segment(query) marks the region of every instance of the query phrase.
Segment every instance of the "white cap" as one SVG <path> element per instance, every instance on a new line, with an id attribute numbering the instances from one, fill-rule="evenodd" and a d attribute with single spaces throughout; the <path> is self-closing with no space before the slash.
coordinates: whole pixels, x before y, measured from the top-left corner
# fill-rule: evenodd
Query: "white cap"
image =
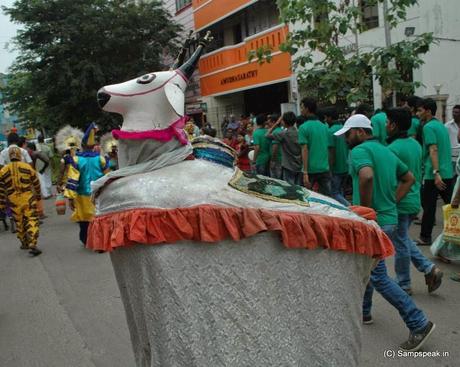
<path id="1" fill-rule="evenodd" d="M 344 134 L 348 131 L 353 128 L 363 128 L 372 129 L 371 121 L 365 115 L 361 114 L 356 114 L 347 119 L 347 120 L 344 125 L 343 128 L 334 133 L 335 136 L 339 136 Z"/>

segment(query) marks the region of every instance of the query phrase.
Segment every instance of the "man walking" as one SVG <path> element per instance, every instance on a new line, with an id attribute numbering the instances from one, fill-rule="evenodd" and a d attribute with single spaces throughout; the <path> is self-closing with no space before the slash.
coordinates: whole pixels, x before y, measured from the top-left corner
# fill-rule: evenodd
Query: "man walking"
<path id="1" fill-rule="evenodd" d="M 372 126 L 370 120 L 364 115 L 358 114 L 349 118 L 342 129 L 336 132 L 336 136 L 344 135 L 351 150 L 351 158 L 350 171 L 353 182 L 353 204 L 373 208 L 377 214 L 377 222 L 390 239 L 394 240 L 398 218 L 396 203 L 408 193 L 414 181 L 414 177 L 407 168 L 391 151 L 372 136 Z M 371 273 L 370 280 L 365 292 L 363 304 L 363 323 L 368 324 L 374 322 L 371 315 L 372 297 L 374 288 L 390 303 L 397 309 L 410 331 L 408 340 L 399 346 L 406 351 L 419 350 L 436 326 L 427 319 L 422 310 L 418 309 L 409 295 L 392 279 L 388 276 L 385 261 L 381 259 Z"/>
<path id="2" fill-rule="evenodd" d="M 451 159 L 455 176 L 455 169 L 457 160 L 459 156 L 460 150 L 459 136 L 460 132 L 460 105 L 455 105 L 452 110 L 452 115 L 453 119 L 446 123 L 445 125 L 448 131 L 451 147 Z"/>
<path id="3" fill-rule="evenodd" d="M 20 248 L 26 250 L 33 256 L 39 256 L 42 252 L 37 247 L 39 232 L 39 219 L 37 211 L 37 200 L 40 200 L 40 184 L 36 173 L 30 164 L 21 161 L 24 157 L 19 147 L 15 146 L 8 150 L 10 163 L 6 164 L 0 171 L 0 211 L 5 211 L 7 202 L 11 209 L 16 228 L 16 234 L 21 244 Z"/>
<path id="4" fill-rule="evenodd" d="M 442 123 L 434 117 L 437 110 L 436 102 L 431 99 L 424 99 L 420 104 L 418 108 L 418 115 L 421 120 L 426 122 L 423 127 L 423 152 L 424 174 L 424 182 L 422 191 L 423 213 L 420 237 L 418 241 L 418 245 L 431 245 L 432 239 L 432 232 L 435 221 L 437 198 L 440 194 L 445 204 L 450 203 L 453 189 L 453 172 L 451 160 L 451 146 L 447 129 Z"/>
<path id="5" fill-rule="evenodd" d="M 329 131 L 332 139 L 329 154 L 329 162 L 331 169 L 332 176 L 331 179 L 331 196 L 336 200 L 345 206 L 349 206 L 349 202 L 344 198 L 344 188 L 348 175 L 349 164 L 348 161 L 349 149 L 343 136 L 335 136 L 334 133 L 342 128 L 343 124 L 338 119 L 338 114 L 335 107 L 331 107 L 324 109 L 325 122 L 329 125 Z"/>
<path id="6" fill-rule="evenodd" d="M 264 114 L 260 114 L 256 117 L 257 129 L 253 132 L 254 150 L 254 160 L 256 164 L 256 173 L 265 176 L 269 176 L 269 165 L 271 153 L 270 149 L 271 145 L 270 140 L 266 136 L 267 130 L 265 126 L 267 122 L 267 116 Z"/>
<path id="7" fill-rule="evenodd" d="M 51 170 L 51 166 L 47 165 L 37 162 L 36 170 L 38 171 L 42 193 L 43 199 L 49 199 L 52 195 L 52 189 Z M 51 160 L 52 156 L 51 148 L 44 143 L 44 138 L 41 134 L 38 138 L 37 151 L 39 152 L 48 158 L 48 161 Z"/>
<path id="8" fill-rule="evenodd" d="M 410 274 L 410 264 L 413 263 L 417 270 L 425 274 L 425 280 L 430 293 L 436 290 L 441 284 L 443 274 L 439 268 L 424 256 L 409 236 L 409 230 L 413 217 L 419 212 L 421 204 L 420 199 L 421 172 L 422 156 L 422 149 L 419 143 L 408 135 L 408 131 L 411 126 L 411 114 L 406 108 L 390 109 L 387 113 L 388 120 L 387 124 L 388 142 L 388 148 L 404 163 L 413 174 L 415 178 L 415 182 L 412 186 L 409 193 L 404 197 L 400 201 L 397 205 L 398 215 L 398 222 L 397 231 L 395 235 L 394 242 L 396 252 L 395 259 L 395 271 L 397 276 L 398 284 L 410 295 L 412 294 Z"/>
<path id="9" fill-rule="evenodd" d="M 408 136 L 416 139 L 422 146 L 422 128 L 420 119 L 417 116 L 417 109 L 422 99 L 417 96 L 410 96 L 407 100 L 407 108 L 409 108 L 412 117 L 411 122 L 411 126 L 408 131 Z"/>
<path id="10" fill-rule="evenodd" d="M 276 135 L 282 131 L 282 127 L 277 123 L 279 120 L 279 114 L 270 114 L 268 120 L 268 128 L 271 129 L 274 125 L 275 127 L 271 132 L 271 136 L 272 137 L 268 136 L 270 140 L 271 146 L 270 173 L 270 177 L 277 179 L 282 179 L 282 149 L 280 148 L 277 140 L 272 138 Z"/>
<path id="11" fill-rule="evenodd" d="M 328 196 L 331 194 L 329 165 L 328 156 L 329 154 L 328 149 L 331 144 L 329 131 L 327 126 L 319 120 L 316 115 L 317 109 L 317 104 L 315 100 L 311 98 L 304 98 L 301 103 L 301 112 L 305 121 L 300 127 L 298 132 L 300 145 L 302 150 L 303 176 L 303 183 L 305 187 L 310 189 L 317 184 L 319 193 Z"/>
<path id="12" fill-rule="evenodd" d="M 286 112 L 270 129 L 267 134 L 268 137 L 273 139 L 273 142 L 278 144 L 282 152 L 281 158 L 282 174 L 282 179 L 292 184 L 298 185 L 302 185 L 302 171 L 301 149 L 298 140 L 298 132 L 295 126 L 297 119 L 296 115 L 292 112 Z M 273 133 L 279 126 L 281 123 L 285 129 L 276 134 Z"/>
<path id="13" fill-rule="evenodd" d="M 387 145 L 386 138 L 387 140 L 386 127 L 387 117 L 385 111 L 381 110 L 377 112 L 372 116 L 371 121 L 373 131 L 373 135 L 381 144 L 386 145 Z"/>
<path id="14" fill-rule="evenodd" d="M 64 196 L 69 199 L 69 205 L 73 212 L 71 219 L 79 224 L 80 229 L 79 238 L 83 245 L 86 246 L 88 228 L 91 221 L 94 216 L 95 208 L 91 198 L 91 182 L 95 181 L 100 178 L 105 174 L 106 162 L 99 152 L 94 152 L 96 125 L 93 123 L 88 127 L 82 140 L 82 145 L 83 151 L 78 153 L 74 156 L 69 156 L 66 158 L 68 166 L 68 176 Z"/>
<path id="15" fill-rule="evenodd" d="M 19 147 L 21 139 L 16 133 L 10 133 L 7 138 L 8 147 L 4 149 L 0 152 L 0 168 L 11 162 L 10 160 L 9 149 L 14 148 L 19 148 L 21 153 L 21 161 L 30 164 L 32 164 L 32 159 L 28 153 L 25 149 Z"/>

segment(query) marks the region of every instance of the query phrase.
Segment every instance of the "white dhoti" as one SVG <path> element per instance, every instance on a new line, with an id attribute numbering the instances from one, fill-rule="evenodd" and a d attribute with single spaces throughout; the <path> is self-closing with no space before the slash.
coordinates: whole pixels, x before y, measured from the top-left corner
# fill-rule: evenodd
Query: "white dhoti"
<path id="1" fill-rule="evenodd" d="M 51 173 L 51 169 L 49 166 L 44 172 L 43 174 L 38 173 L 41 189 L 41 194 L 43 198 L 47 198 L 51 196 L 52 196 L 52 186 Z"/>

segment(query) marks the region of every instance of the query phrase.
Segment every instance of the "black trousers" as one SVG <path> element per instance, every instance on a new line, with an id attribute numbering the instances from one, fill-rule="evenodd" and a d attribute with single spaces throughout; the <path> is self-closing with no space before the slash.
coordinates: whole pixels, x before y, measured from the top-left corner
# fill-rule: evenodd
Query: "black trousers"
<path id="1" fill-rule="evenodd" d="M 80 240 L 83 244 L 85 247 L 87 240 L 87 235 L 90 222 L 78 222 L 80 227 L 79 238 Z"/>
<path id="2" fill-rule="evenodd" d="M 434 183 L 434 180 L 425 180 L 423 185 L 422 192 L 422 199 L 423 213 L 420 237 L 423 240 L 431 241 L 432 232 L 433 228 L 436 218 L 436 213 L 437 199 L 439 194 L 444 202 L 446 204 L 450 203 L 452 195 L 453 187 L 454 182 L 453 179 L 442 179 L 446 185 L 446 189 L 442 191 L 438 190 Z"/>

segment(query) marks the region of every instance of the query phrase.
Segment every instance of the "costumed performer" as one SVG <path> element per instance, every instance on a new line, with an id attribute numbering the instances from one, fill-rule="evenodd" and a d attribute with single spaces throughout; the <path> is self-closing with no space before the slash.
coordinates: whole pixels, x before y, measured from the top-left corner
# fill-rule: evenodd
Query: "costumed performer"
<path id="1" fill-rule="evenodd" d="M 360 360 L 361 344 L 362 301 L 371 268 L 375 261 L 394 254 L 393 245 L 373 220 L 366 219 L 331 199 L 279 180 L 248 174 L 236 169 L 234 151 L 216 139 L 204 136 L 194 139 L 192 148 L 185 134 L 184 93 L 208 37 L 207 35 L 188 61 L 174 65 L 171 71 L 150 73 L 120 84 L 106 86 L 98 92 L 98 102 L 105 111 L 123 113 L 122 129 L 112 132 L 119 141 L 119 170 L 110 173 L 92 184 L 96 202 L 96 215 L 90 226 L 87 246 L 94 250 L 109 251 L 125 309 L 137 367 L 164 366 L 357 366 Z M 374 211 L 362 208 L 369 218 L 375 218 Z"/>
<path id="2" fill-rule="evenodd" d="M 69 205 L 73 212 L 71 219 L 79 224 L 80 228 L 79 239 L 86 246 L 87 238 L 88 226 L 94 215 L 94 205 L 91 200 L 91 182 L 95 181 L 103 176 L 105 172 L 106 162 L 99 152 L 93 151 L 95 143 L 95 135 L 97 128 L 95 124 L 91 123 L 88 127 L 81 141 L 82 148 L 82 152 L 77 152 L 74 156 L 68 155 L 66 161 L 68 168 L 67 178 L 64 195 L 69 201 Z"/>
<path id="3" fill-rule="evenodd" d="M 8 153 L 10 162 L 0 170 L 0 211 L 5 211 L 7 202 L 11 210 L 16 229 L 16 234 L 21 244 L 20 248 L 28 251 L 33 256 L 37 256 L 43 252 L 38 249 L 37 245 L 39 234 L 39 217 L 37 209 L 37 201 L 41 199 L 41 194 L 40 183 L 37 174 L 30 164 L 22 162 L 22 154 L 19 147 L 10 147 Z"/>
<path id="4" fill-rule="evenodd" d="M 100 140 L 101 146 L 101 155 L 105 158 L 106 162 L 106 169 L 110 171 L 114 171 L 118 169 L 118 144 L 117 140 L 113 137 L 111 133 L 107 133 L 102 136 Z"/>
<path id="5" fill-rule="evenodd" d="M 68 162 L 73 161 L 69 158 L 75 156 L 77 152 L 81 150 L 81 143 L 84 133 L 80 129 L 74 128 L 69 125 L 66 125 L 58 131 L 55 137 L 55 147 L 56 149 L 62 157 L 60 160 L 60 165 L 56 188 L 58 193 L 63 193 L 66 185 L 68 170 Z"/>

